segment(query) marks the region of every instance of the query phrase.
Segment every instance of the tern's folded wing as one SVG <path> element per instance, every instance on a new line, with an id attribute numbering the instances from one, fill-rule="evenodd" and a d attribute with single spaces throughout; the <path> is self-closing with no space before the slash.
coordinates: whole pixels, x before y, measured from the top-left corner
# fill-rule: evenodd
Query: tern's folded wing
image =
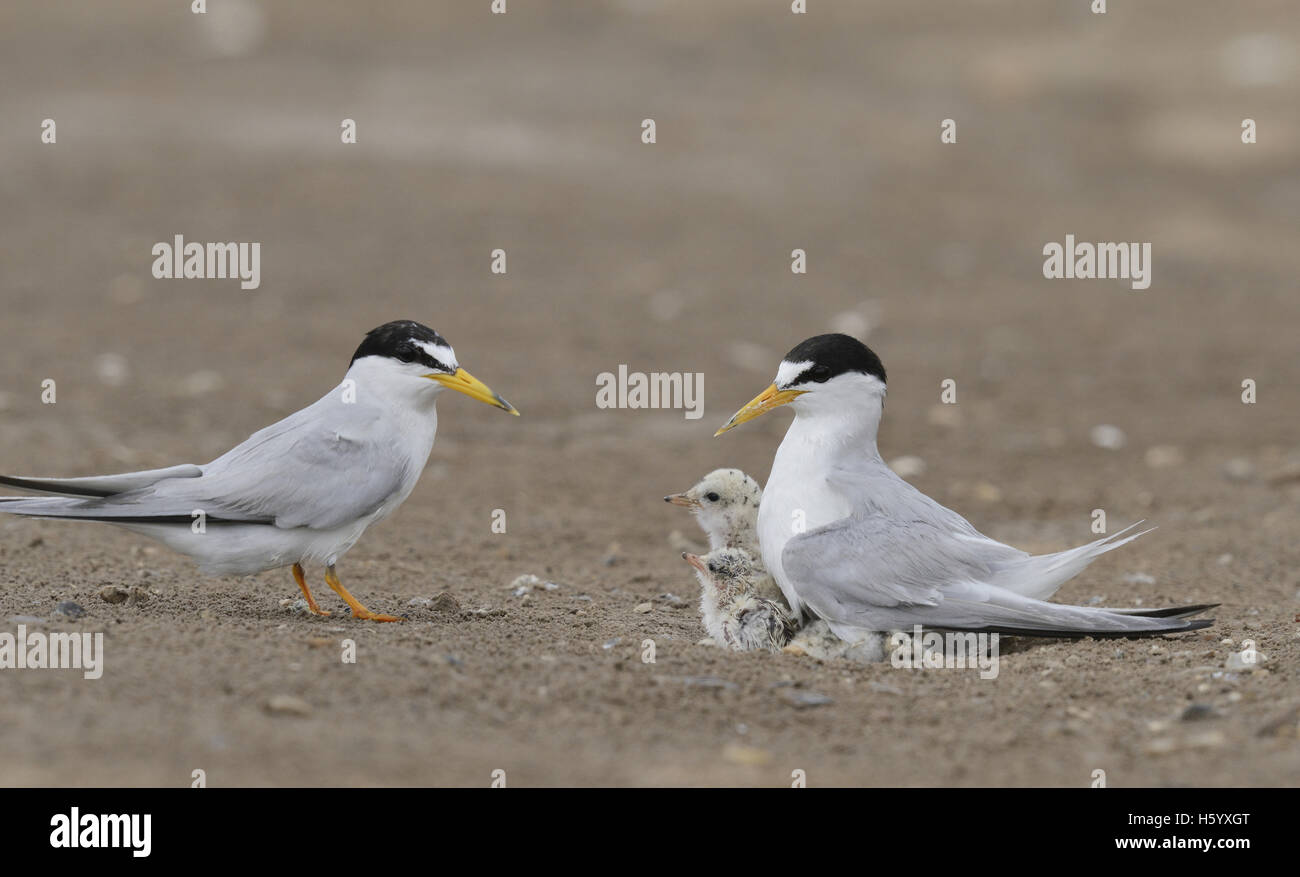
<path id="1" fill-rule="evenodd" d="M 918 624 L 932 627 L 1052 636 L 1149 634 L 1201 628 L 1211 622 L 1182 618 L 1184 611 L 1153 617 L 1044 602 L 992 584 L 1009 564 L 1024 563 L 1021 552 L 980 537 L 952 533 L 923 520 L 895 520 L 878 514 L 854 515 L 789 540 L 782 556 L 783 570 L 799 597 L 843 636 L 846 629 L 891 630 Z"/>
<path id="2" fill-rule="evenodd" d="M 875 513 L 856 514 L 792 538 L 783 550 L 782 567 L 800 597 L 822 614 L 841 604 L 883 607 L 938 606 L 952 589 L 963 590 L 971 582 L 988 582 L 1002 565 L 1023 559 L 1022 552 L 975 534 L 955 533 L 925 520 L 904 520 Z"/>
<path id="3" fill-rule="evenodd" d="M 261 432 L 205 468 L 204 477 L 191 482 L 171 481 L 160 484 L 150 501 L 208 509 L 216 517 L 270 520 L 282 528 L 330 529 L 373 514 L 419 474 L 408 469 L 425 461 L 414 462 L 399 446 L 400 437 L 360 417 L 346 419 L 302 418 L 293 428 L 265 435 Z"/>
<path id="4" fill-rule="evenodd" d="M 273 524 L 283 528 L 332 529 L 376 512 L 418 474 L 410 472 L 410 457 L 398 447 L 401 437 L 382 428 L 382 422 L 367 416 L 359 404 L 343 413 L 318 403 L 254 434 L 242 444 L 201 469 L 199 477 L 168 477 L 143 487 L 109 495 L 77 499 L 65 497 L 0 499 L 0 511 L 29 515 L 129 523 L 189 522 L 196 511 L 202 511 L 210 522 Z"/>

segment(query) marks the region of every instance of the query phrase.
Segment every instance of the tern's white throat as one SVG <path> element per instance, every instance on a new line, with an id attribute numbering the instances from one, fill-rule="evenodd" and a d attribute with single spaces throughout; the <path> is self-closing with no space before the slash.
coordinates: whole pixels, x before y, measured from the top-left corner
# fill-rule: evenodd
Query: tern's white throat
<path id="1" fill-rule="evenodd" d="M 422 373 L 429 370 L 416 364 L 404 364 L 381 356 L 368 356 L 355 360 L 349 368 L 339 389 L 342 394 L 352 390 L 356 399 L 382 403 L 397 408 L 426 412 L 433 412 L 438 397 L 445 386 L 422 377 Z"/>
<path id="2" fill-rule="evenodd" d="M 856 372 L 847 372 L 832 378 L 795 398 L 789 403 L 796 416 L 790 431 L 797 434 L 803 442 L 815 448 L 824 445 L 827 452 L 837 454 L 849 449 L 878 456 L 876 444 L 886 392 L 886 384 L 875 376 Z"/>

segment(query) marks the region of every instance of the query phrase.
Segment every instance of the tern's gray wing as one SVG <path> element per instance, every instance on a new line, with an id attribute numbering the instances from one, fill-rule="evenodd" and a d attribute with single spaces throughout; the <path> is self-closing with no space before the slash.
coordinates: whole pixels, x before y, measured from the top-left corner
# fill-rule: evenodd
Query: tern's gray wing
<path id="1" fill-rule="evenodd" d="M 1126 634 L 1192 629 L 1208 624 L 1204 621 L 1188 621 L 1178 617 L 1149 617 L 1044 602 L 992 584 L 1008 565 L 1023 563 L 1023 553 L 976 535 L 956 534 L 923 519 L 896 519 L 877 513 L 861 513 L 794 537 L 787 544 L 782 555 L 782 568 L 798 596 L 835 629 L 882 630 L 909 628 L 913 625 L 1045 635 Z"/>
<path id="2" fill-rule="evenodd" d="M 0 512 L 129 523 L 191 522 L 194 511 L 203 511 L 208 521 L 274 524 L 282 528 L 331 529 L 374 513 L 419 474 L 411 468 L 422 465 L 400 446 L 401 436 L 376 412 L 360 402 L 346 406 L 330 395 L 318 402 L 262 430 L 226 454 L 203 467 L 199 477 L 165 477 L 148 486 L 91 499 L 47 498 L 12 498 L 0 503 Z"/>
<path id="3" fill-rule="evenodd" d="M 1022 552 L 975 534 L 956 533 L 925 519 L 904 520 L 877 513 L 856 514 L 792 538 L 783 550 L 782 565 L 800 597 L 820 611 L 823 604 L 829 611 L 838 604 L 882 607 L 939 606 L 951 589 L 973 582 L 988 582 L 1002 565 L 1025 557 Z"/>

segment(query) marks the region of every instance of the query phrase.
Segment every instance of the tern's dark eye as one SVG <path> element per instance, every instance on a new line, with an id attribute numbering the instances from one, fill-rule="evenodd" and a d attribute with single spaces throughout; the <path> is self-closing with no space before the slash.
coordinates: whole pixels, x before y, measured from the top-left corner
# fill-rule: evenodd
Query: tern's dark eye
<path id="1" fill-rule="evenodd" d="M 809 369 L 807 373 L 811 380 L 819 383 L 824 382 L 830 378 L 831 374 L 830 368 L 824 365 L 817 365 Z"/>
<path id="2" fill-rule="evenodd" d="M 716 492 L 710 492 L 706 494 L 706 499 L 711 502 L 717 502 L 720 497 Z"/>
<path id="3" fill-rule="evenodd" d="M 412 362 L 415 358 L 415 354 L 413 350 L 409 348 L 403 348 L 398 351 L 397 356 L 400 361 L 406 363 Z"/>

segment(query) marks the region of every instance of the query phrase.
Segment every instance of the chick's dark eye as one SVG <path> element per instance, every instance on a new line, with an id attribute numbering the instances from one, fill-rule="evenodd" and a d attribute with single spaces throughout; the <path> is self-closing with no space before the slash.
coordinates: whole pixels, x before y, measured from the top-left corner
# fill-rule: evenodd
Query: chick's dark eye
<path id="1" fill-rule="evenodd" d="M 718 572 L 718 567 L 716 563 L 711 563 L 707 566 L 711 572 Z"/>
<path id="2" fill-rule="evenodd" d="M 706 499 L 711 502 L 715 502 L 719 500 L 719 495 L 715 492 L 710 492 L 706 494 Z"/>

